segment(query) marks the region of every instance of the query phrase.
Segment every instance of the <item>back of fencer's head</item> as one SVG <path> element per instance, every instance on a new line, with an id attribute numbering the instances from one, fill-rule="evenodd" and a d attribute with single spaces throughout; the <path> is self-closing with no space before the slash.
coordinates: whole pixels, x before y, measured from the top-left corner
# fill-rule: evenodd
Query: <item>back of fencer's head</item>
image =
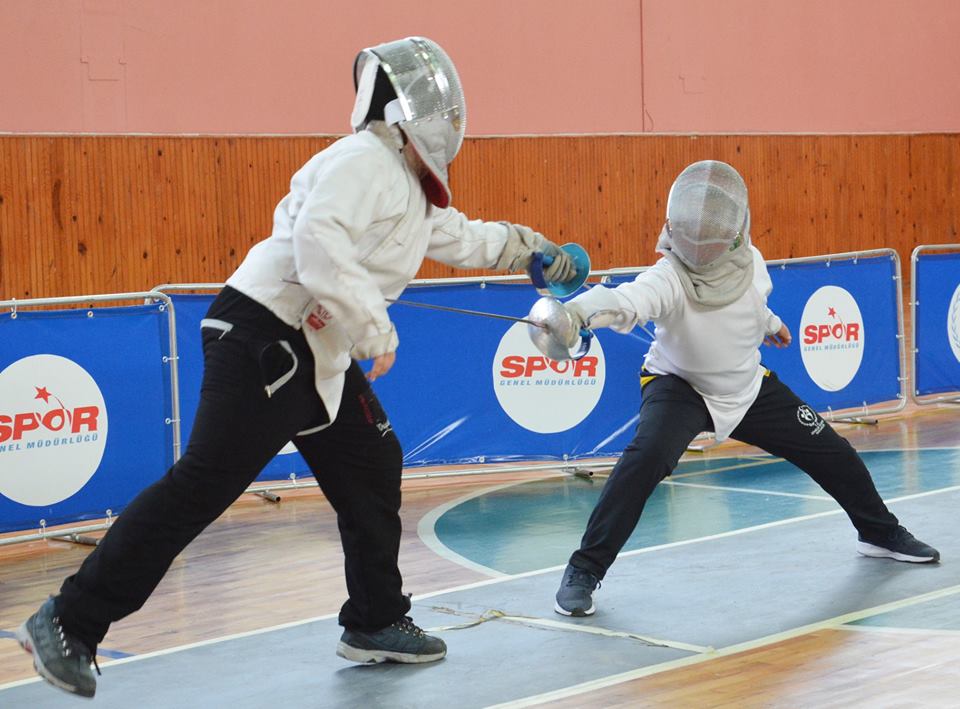
<path id="1" fill-rule="evenodd" d="M 672 251 L 690 266 L 700 268 L 721 260 L 723 256 L 749 243 L 749 207 L 747 190 L 744 180 L 733 167 L 721 161 L 706 160 L 691 164 L 681 172 L 672 185 L 667 202 L 667 220 L 666 227 Z"/>

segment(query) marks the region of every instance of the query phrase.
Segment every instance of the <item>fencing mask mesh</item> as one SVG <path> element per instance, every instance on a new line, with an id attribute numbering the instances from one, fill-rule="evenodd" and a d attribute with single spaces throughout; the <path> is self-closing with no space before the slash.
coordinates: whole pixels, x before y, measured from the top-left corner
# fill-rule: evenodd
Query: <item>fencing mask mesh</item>
<path id="1" fill-rule="evenodd" d="M 363 128 L 368 120 L 377 73 L 381 72 L 388 78 L 397 98 L 384 108 L 385 120 L 398 124 L 430 173 L 423 183 L 425 192 L 432 203 L 442 207 L 448 206 L 452 195 L 449 186 L 448 167 L 462 146 L 466 124 L 466 108 L 461 83 L 453 62 L 440 46 L 431 40 L 421 37 L 409 37 L 362 50 L 355 61 L 355 79 L 357 86 L 357 98 L 352 119 L 354 131 Z"/>
<path id="2" fill-rule="evenodd" d="M 657 250 L 672 262 L 689 297 L 702 305 L 719 306 L 731 303 L 742 295 L 753 280 L 754 258 L 750 244 L 750 214 L 746 184 L 735 169 L 723 162 L 708 160 L 695 163 L 684 169 L 671 187 L 667 202 L 667 219 L 658 241 Z"/>
<path id="3" fill-rule="evenodd" d="M 747 246 L 749 211 L 746 185 L 735 169 L 723 162 L 709 160 L 695 163 L 684 169 L 674 182 L 668 195 L 666 228 L 673 252 L 690 267 L 701 269 L 719 260 L 726 254 Z"/>

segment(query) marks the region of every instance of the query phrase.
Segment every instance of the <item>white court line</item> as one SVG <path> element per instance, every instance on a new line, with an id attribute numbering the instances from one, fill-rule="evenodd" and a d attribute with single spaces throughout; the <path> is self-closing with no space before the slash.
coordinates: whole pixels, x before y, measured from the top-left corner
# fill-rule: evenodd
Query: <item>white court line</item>
<path id="1" fill-rule="evenodd" d="M 422 542 L 438 556 L 451 562 L 493 578 L 506 578 L 511 576 L 490 567 L 475 562 L 455 552 L 440 541 L 435 531 L 435 524 L 443 514 L 456 507 L 473 499 L 507 488 L 529 482 L 532 480 L 518 480 L 473 491 L 444 504 L 434 508 L 420 519 L 417 526 L 417 533 Z M 753 461 L 709 470 L 674 475 L 673 478 L 696 476 L 742 468 L 764 465 L 782 461 L 778 458 L 766 459 L 757 461 L 755 457 L 746 457 L 735 456 L 724 458 L 718 458 L 714 460 L 735 460 L 744 458 Z"/>
<path id="2" fill-rule="evenodd" d="M 883 448 L 869 448 L 865 447 L 856 449 L 858 453 L 887 452 L 914 452 L 932 450 L 930 451 L 943 450 L 956 451 L 960 450 L 960 446 L 917 446 L 913 447 Z"/>
<path id="3" fill-rule="evenodd" d="M 688 487 L 701 489 L 726 491 L 768 495 L 790 497 L 814 500 L 827 501 L 834 501 L 829 495 L 812 495 L 748 488 L 679 482 L 668 480 L 663 480 L 660 484 L 683 487 Z"/>
<path id="4" fill-rule="evenodd" d="M 456 499 L 434 508 L 420 519 L 417 526 L 417 534 L 423 543 L 438 556 L 459 565 L 490 577 L 501 578 L 509 576 L 502 572 L 475 562 L 455 552 L 440 541 L 435 531 L 435 526 L 440 517 L 448 511 L 475 498 L 530 481 L 526 480 L 520 480 L 494 486 L 486 487 L 481 490 L 466 494 Z"/>
<path id="5" fill-rule="evenodd" d="M 843 509 L 839 505 L 837 509 L 790 518 L 715 534 L 711 535 L 654 546 L 620 553 L 617 558 L 631 556 L 696 543 L 734 536 L 745 533 L 767 529 L 823 517 L 844 514 Z M 937 494 L 952 492 L 960 490 L 960 485 L 888 499 L 883 502 L 892 503 L 916 499 Z"/>
<path id="6" fill-rule="evenodd" d="M 760 460 L 753 459 L 754 462 L 745 463 L 715 468 L 699 471 L 694 471 L 683 473 L 673 474 L 669 477 L 673 479 L 680 479 L 690 477 L 707 475 L 715 473 L 752 467 L 767 465 L 780 462 L 785 462 L 783 458 L 772 457 L 768 459 Z"/>
<path id="7" fill-rule="evenodd" d="M 486 709 L 517 709 L 559 700 L 602 689 L 663 672 L 706 662 L 788 640 L 821 630 L 834 629 L 847 623 L 880 614 L 960 593 L 960 584 L 950 587 L 850 613 L 719 649 L 712 653 L 687 657 L 589 681 L 563 689 L 491 706 Z"/>
<path id="8" fill-rule="evenodd" d="M 922 636 L 942 636 L 960 638 L 960 630 L 951 629 L 911 628 L 894 627 L 845 625 L 836 629 L 840 630 L 870 634 L 879 634 L 900 635 L 921 637 Z"/>
<path id="9" fill-rule="evenodd" d="M 153 658 L 191 649 L 211 645 L 289 628 L 338 617 L 339 613 L 332 613 L 306 619 L 284 623 L 264 628 L 232 634 L 186 644 L 109 661 L 98 663 L 101 667 L 113 666 Z M 43 681 L 40 676 L 15 681 L 0 685 L 0 692 L 7 689 Z"/>
<path id="10" fill-rule="evenodd" d="M 638 555 L 735 536 L 829 516 L 844 514 L 843 509 L 839 507 L 835 510 L 830 510 L 761 524 L 709 535 L 652 546 L 620 553 L 618 558 Z M 444 594 L 488 586 L 506 581 L 551 573 L 565 569 L 566 563 L 560 565 L 474 582 L 428 593 L 415 597 L 415 600 L 425 599 Z M 889 499 L 884 502 L 892 503 L 960 490 L 960 485 Z"/>
<path id="11" fill-rule="evenodd" d="M 103 667 L 130 663 L 192 649 L 295 627 L 338 617 L 337 613 L 323 615 L 266 627 L 249 631 L 227 635 L 109 661 L 102 663 Z M 812 514 L 692 539 L 665 544 L 621 553 L 617 557 L 625 557 L 738 535 L 822 517 L 843 513 L 843 509 Z M 411 600 L 418 601 L 445 594 L 493 585 L 517 579 L 553 573 L 564 569 L 567 564 L 563 564 L 517 574 L 507 575 L 452 587 L 416 596 Z M 903 501 L 960 490 L 960 485 L 891 499 L 885 502 Z M 0 685 L 0 692 L 6 689 L 42 681 L 39 676 Z"/>

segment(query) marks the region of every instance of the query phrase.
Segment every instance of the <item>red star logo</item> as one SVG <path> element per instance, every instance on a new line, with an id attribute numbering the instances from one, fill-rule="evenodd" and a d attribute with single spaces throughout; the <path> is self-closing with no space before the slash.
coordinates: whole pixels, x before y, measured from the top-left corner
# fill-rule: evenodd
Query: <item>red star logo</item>
<path id="1" fill-rule="evenodd" d="M 45 403 L 49 403 L 49 398 L 51 395 L 46 389 L 45 387 L 35 387 L 37 393 L 34 399 L 43 399 Z"/>
<path id="2" fill-rule="evenodd" d="M 828 315 L 831 317 L 836 317 L 836 312 L 834 308 L 830 307 L 829 309 L 828 307 Z"/>

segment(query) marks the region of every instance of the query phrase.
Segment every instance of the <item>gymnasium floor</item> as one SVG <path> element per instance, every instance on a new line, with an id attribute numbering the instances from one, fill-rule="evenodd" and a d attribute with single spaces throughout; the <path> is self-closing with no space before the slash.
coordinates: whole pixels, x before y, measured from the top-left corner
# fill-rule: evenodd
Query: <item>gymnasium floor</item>
<path id="1" fill-rule="evenodd" d="M 334 615 L 344 594 L 336 529 L 329 508 L 316 492 L 287 493 L 278 506 L 248 495 L 189 547 L 142 611 L 115 625 L 101 648 L 102 675 L 93 705 L 107 707 L 309 706 L 314 707 L 658 706 L 673 707 L 960 707 L 960 538 L 953 532 L 960 502 L 960 409 L 942 407 L 885 418 L 876 427 L 838 426 L 862 453 L 884 499 L 912 532 L 941 549 L 940 565 L 912 565 L 857 556 L 853 528 L 834 502 L 794 467 L 752 449 L 731 445 L 686 457 L 674 475 L 659 486 L 631 540 L 597 593 L 598 614 L 582 620 L 555 615 L 552 597 L 568 554 L 576 546 L 607 471 L 586 478 L 553 471 L 406 481 L 401 568 L 414 599 L 413 618 L 448 641 L 449 657 L 436 665 L 358 667 L 333 655 L 339 631 Z M 10 637 L 17 624 L 79 563 L 87 549 L 58 542 L 43 542 L 0 549 L 0 707 L 62 707 L 83 703 L 34 679 L 28 658 Z"/>

